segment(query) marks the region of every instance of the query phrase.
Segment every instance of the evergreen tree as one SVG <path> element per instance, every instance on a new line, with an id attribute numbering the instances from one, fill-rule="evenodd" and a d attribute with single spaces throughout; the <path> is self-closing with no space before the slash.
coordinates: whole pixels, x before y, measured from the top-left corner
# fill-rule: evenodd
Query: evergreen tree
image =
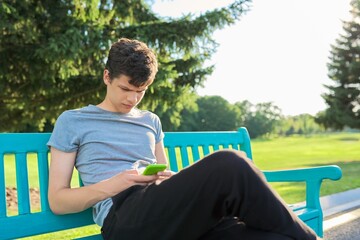
<path id="1" fill-rule="evenodd" d="M 212 72 L 213 67 L 203 67 L 203 63 L 214 53 L 217 45 L 211 36 L 214 31 L 236 22 L 249 8 L 249 0 L 236 0 L 227 7 L 205 12 L 197 16 L 189 14 L 179 18 L 167 18 L 161 17 L 152 12 L 150 7 L 153 1 L 137 0 L 109 0 L 44 1 L 32 0 L 23 1 L 5 0 L 0 3 L 0 112 L 0 131 L 29 131 L 50 130 L 57 116 L 64 110 L 81 107 L 90 103 L 96 104 L 103 98 L 105 91 L 101 78 L 108 51 L 112 42 L 121 37 L 140 39 L 154 49 L 158 57 L 160 70 L 154 83 L 149 89 L 141 107 L 155 111 L 167 125 L 178 124 L 179 114 L 185 105 L 191 104 L 186 96 L 204 83 L 207 76 Z"/>
<path id="2" fill-rule="evenodd" d="M 330 57 L 330 63 L 328 64 L 329 78 L 335 83 L 330 86 L 326 86 L 330 92 L 322 95 L 329 107 L 323 112 L 318 114 L 316 121 L 328 128 L 341 129 L 345 126 L 360 129 L 360 1 L 358 0 L 351 1 L 352 10 L 351 11 L 353 20 L 343 23 L 343 28 L 345 33 L 336 40 L 336 44 L 332 46 Z"/>

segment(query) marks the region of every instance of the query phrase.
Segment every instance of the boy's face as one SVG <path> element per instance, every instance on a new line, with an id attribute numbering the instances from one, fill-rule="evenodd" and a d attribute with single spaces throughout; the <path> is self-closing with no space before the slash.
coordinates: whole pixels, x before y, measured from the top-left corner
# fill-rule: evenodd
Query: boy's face
<path id="1" fill-rule="evenodd" d="M 147 89 L 150 84 L 139 87 L 135 87 L 129 83 L 130 77 L 125 75 L 121 75 L 115 78 L 111 82 L 110 79 L 108 70 L 104 70 L 104 81 L 107 86 L 107 92 L 105 100 L 106 110 L 122 113 L 129 113 L 132 109 L 138 105 L 144 96 Z"/>

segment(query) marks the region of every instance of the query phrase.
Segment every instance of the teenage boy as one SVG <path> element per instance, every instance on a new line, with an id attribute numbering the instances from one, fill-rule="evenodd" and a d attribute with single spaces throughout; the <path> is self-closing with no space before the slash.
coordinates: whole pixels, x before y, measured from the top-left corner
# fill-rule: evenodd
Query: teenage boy
<path id="1" fill-rule="evenodd" d="M 222 150 L 206 156 L 201 160 L 176 174 L 169 171 L 164 171 L 157 174 L 148 176 L 140 174 L 137 168 L 147 164 L 160 163 L 167 163 L 163 142 L 164 135 L 159 118 L 154 113 L 136 108 L 144 96 L 146 91 L 155 79 L 158 67 L 155 55 L 145 44 L 139 41 L 122 38 L 112 45 L 103 74 L 103 80 L 107 88 L 104 100 L 99 105 L 90 105 L 79 109 L 66 111 L 59 116 L 48 144 L 51 148 L 51 160 L 49 178 L 49 201 L 52 211 L 57 214 L 77 212 L 93 207 L 94 221 L 101 226 L 104 239 L 162 239 L 166 240 L 225 239 L 288 239 L 311 240 L 316 239 L 315 233 L 304 224 L 269 187 L 263 175 L 242 152 L 230 150 Z M 85 186 L 71 189 L 70 181 L 75 165 Z"/>

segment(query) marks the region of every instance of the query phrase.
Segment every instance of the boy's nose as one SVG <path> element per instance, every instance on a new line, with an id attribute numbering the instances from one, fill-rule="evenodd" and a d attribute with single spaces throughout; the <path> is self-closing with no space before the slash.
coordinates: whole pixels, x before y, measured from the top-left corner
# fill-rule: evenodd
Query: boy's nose
<path id="1" fill-rule="evenodd" d="M 129 93 L 127 97 L 128 101 L 132 103 L 136 103 L 138 98 L 137 95 L 137 93 L 136 92 L 133 92 Z"/>

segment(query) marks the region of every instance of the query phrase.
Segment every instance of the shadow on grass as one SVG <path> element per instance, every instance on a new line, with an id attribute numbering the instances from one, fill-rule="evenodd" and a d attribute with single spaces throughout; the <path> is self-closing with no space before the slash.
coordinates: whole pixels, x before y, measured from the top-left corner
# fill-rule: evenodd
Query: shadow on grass
<path id="1" fill-rule="evenodd" d="M 341 141 L 359 141 L 360 139 L 360 138 L 354 137 L 345 137 L 343 138 L 338 139 Z"/>

